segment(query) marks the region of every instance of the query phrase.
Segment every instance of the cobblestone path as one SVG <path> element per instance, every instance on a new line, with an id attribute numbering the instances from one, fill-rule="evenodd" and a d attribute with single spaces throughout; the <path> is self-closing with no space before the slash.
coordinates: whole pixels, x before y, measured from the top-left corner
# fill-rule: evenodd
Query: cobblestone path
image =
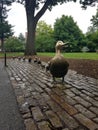
<path id="1" fill-rule="evenodd" d="M 59 83 L 53 84 L 51 75 L 47 72 L 39 65 L 35 63 L 28 63 L 28 61 L 20 61 L 16 59 L 15 60 L 11 59 L 10 58 L 7 62 L 8 65 L 7 70 L 14 90 L 17 100 L 19 107 L 20 112 L 24 120 L 25 126 L 26 126 L 26 130 L 98 130 L 98 80 L 80 75 L 73 71 L 69 70 L 67 75 L 65 77 L 65 83 L 63 84 Z"/>

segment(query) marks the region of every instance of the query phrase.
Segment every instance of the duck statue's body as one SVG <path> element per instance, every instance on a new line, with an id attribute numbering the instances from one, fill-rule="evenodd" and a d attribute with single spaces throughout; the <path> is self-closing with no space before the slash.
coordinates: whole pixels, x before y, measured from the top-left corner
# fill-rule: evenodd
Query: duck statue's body
<path id="1" fill-rule="evenodd" d="M 51 75 L 52 73 L 53 79 L 55 82 L 55 78 L 62 78 L 62 83 L 64 80 L 64 78 L 67 73 L 69 65 L 69 64 L 61 53 L 61 50 L 64 45 L 67 45 L 61 41 L 58 41 L 56 45 L 56 55 L 50 60 L 49 64 L 49 68 Z"/>

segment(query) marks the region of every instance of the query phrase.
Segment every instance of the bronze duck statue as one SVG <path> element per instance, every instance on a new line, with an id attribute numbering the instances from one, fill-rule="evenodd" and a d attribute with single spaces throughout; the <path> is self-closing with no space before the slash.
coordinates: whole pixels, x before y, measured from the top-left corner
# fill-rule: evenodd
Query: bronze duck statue
<path id="1" fill-rule="evenodd" d="M 69 65 L 69 64 L 61 53 L 62 48 L 68 44 L 66 43 L 61 42 L 63 41 L 59 41 L 56 43 L 55 50 L 56 48 L 56 53 L 54 57 L 50 60 L 48 64 L 49 64 L 49 70 L 52 75 L 53 79 L 54 82 L 55 80 L 55 78 L 62 78 L 62 82 L 64 82 L 64 78 L 67 73 Z"/>

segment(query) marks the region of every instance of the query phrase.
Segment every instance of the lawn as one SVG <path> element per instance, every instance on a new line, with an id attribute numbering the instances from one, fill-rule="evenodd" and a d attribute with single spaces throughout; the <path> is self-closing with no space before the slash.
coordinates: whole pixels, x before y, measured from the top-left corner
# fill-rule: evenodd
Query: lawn
<path id="1" fill-rule="evenodd" d="M 70 59 L 85 59 L 98 60 L 98 53 L 63 53 L 64 57 Z M 24 53 L 20 52 L 17 52 L 9 53 L 8 52 L 6 53 L 7 57 L 12 57 L 13 56 L 17 57 L 20 56 L 24 56 Z M 46 52 L 42 53 L 41 52 L 36 54 L 39 56 L 48 56 L 52 57 L 56 54 L 54 53 L 50 53 Z M 4 53 L 0 53 L 0 57 L 4 57 Z"/>
<path id="2" fill-rule="evenodd" d="M 63 53 L 64 57 L 70 59 L 85 59 L 98 60 L 98 53 Z M 38 53 L 38 55 L 43 56 L 54 56 L 56 54 L 54 53 Z"/>
<path id="3" fill-rule="evenodd" d="M 9 57 L 14 57 L 12 56 L 18 57 L 19 56 L 23 56 L 25 54 L 22 52 L 6 52 L 6 56 Z M 0 57 L 4 57 L 4 53 L 2 52 L 0 52 Z"/>

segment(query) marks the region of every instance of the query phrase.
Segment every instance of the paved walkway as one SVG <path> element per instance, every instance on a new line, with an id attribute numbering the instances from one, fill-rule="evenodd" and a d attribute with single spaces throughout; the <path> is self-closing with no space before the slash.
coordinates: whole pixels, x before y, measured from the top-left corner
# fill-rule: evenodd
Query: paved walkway
<path id="1" fill-rule="evenodd" d="M 16 100 L 16 98 L 12 87 L 7 73 L 6 70 L 5 66 L 4 68 L 4 64 L 3 60 L 0 59 L 0 130 L 25 130 L 25 129 L 24 125 L 23 120 L 20 114 Z"/>
<path id="2" fill-rule="evenodd" d="M 28 63 L 28 61 L 26 61 L 15 59 L 9 59 L 11 60 L 7 60 L 8 67 L 7 68 L 8 73 L 10 77 L 11 82 L 14 89 L 17 100 L 19 106 L 20 112 L 24 120 L 24 123 L 26 127 L 26 130 L 98 130 L 98 80 L 80 75 L 73 71 L 69 70 L 67 75 L 65 77 L 65 83 L 63 84 L 59 83 L 55 84 L 53 84 L 51 75 L 47 72 L 39 65 L 35 63 Z"/>

